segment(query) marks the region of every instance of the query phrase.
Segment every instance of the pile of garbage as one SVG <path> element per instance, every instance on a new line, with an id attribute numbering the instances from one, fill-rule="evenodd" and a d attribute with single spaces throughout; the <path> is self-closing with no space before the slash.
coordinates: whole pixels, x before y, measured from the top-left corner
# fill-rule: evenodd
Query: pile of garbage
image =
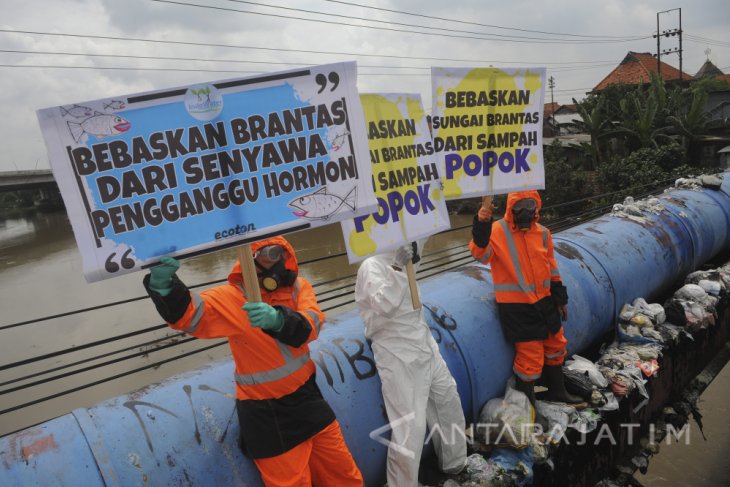
<path id="1" fill-rule="evenodd" d="M 652 213 L 658 215 L 665 211 L 665 207 L 658 198 L 652 197 L 636 201 L 630 196 L 624 199 L 623 203 L 615 204 L 612 208 L 611 215 L 632 219 L 640 222 L 644 221 L 647 217 L 646 213 Z M 705 188 L 716 190 L 721 190 L 723 179 L 721 175 L 702 175 L 697 177 L 678 178 L 675 182 L 675 188 L 683 189 L 698 190 Z M 673 189 L 666 189 L 665 194 Z"/>
<path id="2" fill-rule="evenodd" d="M 698 177 L 679 178 L 675 182 L 675 188 L 690 189 L 694 189 L 709 188 L 717 190 L 721 188 L 723 180 L 720 175 L 702 175 Z"/>
<path id="3" fill-rule="evenodd" d="M 578 408 L 565 404 L 538 400 L 534 410 L 525 394 L 515 389 L 513 377 L 508 381 L 504 397 L 491 399 L 482 409 L 476 430 L 472 424 L 470 443 L 475 453 L 470 456 L 464 472 L 447 480 L 444 487 L 511 486 L 523 486 L 532 483 L 534 465 L 545 464 L 552 469 L 550 454 L 559 444 L 570 428 L 584 435 L 599 427 L 605 413 L 618 409 L 620 401 L 635 392 L 643 399 L 636 407 L 636 411 L 649 401 L 646 382 L 660 371 L 659 359 L 664 348 L 675 344 L 684 337 L 693 341 L 692 333 L 715 324 L 718 302 L 730 296 L 730 263 L 716 269 L 688 274 L 683 286 L 663 305 L 638 298 L 622 307 L 616 325 L 616 341 L 602 348 L 599 359 L 594 362 L 578 355 L 566 360 L 563 368 L 567 391 L 583 398 L 588 407 Z M 690 414 L 697 419 L 701 417 L 696 408 L 696 398 L 686 398 L 665 408 L 662 422 L 686 421 Z M 650 444 L 637 461 L 643 465 L 652 453 Z"/>
<path id="4" fill-rule="evenodd" d="M 708 271 L 697 271 L 687 276 L 684 286 L 678 290 L 665 306 L 668 319 L 692 332 L 714 325 L 717 318 L 716 308 L 721 298 L 727 296 L 730 285 L 730 263 L 719 268 Z"/>
<path id="5" fill-rule="evenodd" d="M 646 218 L 645 212 L 648 212 L 659 215 L 666 209 L 659 199 L 653 197 L 643 200 L 635 201 L 633 197 L 630 196 L 625 198 L 623 204 L 615 204 L 612 208 L 611 214 L 615 216 L 621 216 L 631 218 Z"/>

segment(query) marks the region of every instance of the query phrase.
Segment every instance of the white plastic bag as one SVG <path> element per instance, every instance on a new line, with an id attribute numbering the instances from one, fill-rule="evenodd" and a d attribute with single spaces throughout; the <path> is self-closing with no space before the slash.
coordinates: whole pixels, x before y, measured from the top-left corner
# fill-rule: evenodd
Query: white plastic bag
<path id="1" fill-rule="evenodd" d="M 534 430 L 534 409 L 526 395 L 515 389 L 513 376 L 508 380 L 504 398 L 493 398 L 483 407 L 479 418 L 480 424 L 485 425 L 485 443 L 490 444 L 509 444 L 511 448 L 521 449 L 527 447 Z"/>
<path id="2" fill-rule="evenodd" d="M 592 383 L 599 388 L 605 388 L 608 386 L 608 382 L 601 372 L 599 371 L 598 366 L 589 360 L 578 355 L 573 355 L 571 360 L 566 361 L 565 366 L 567 369 L 583 373 L 587 372 Z"/>

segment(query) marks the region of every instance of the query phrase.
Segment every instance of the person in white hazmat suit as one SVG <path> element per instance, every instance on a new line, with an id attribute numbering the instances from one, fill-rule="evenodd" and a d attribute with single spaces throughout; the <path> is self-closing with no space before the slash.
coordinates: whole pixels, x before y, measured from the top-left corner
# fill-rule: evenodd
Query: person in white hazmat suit
<path id="1" fill-rule="evenodd" d="M 365 335 L 370 341 L 381 382 L 385 407 L 392 430 L 387 463 L 387 482 L 390 487 L 406 487 L 418 485 L 418 472 L 421 455 L 427 432 L 433 442 L 441 471 L 454 474 L 462 470 L 466 462 L 466 440 L 464 435 L 465 421 L 456 384 L 425 321 L 422 309 L 414 310 L 405 269 L 409 260 L 419 261 L 418 252 L 424 241 L 400 247 L 397 251 L 373 256 L 364 260 L 359 269 L 356 283 L 355 298 L 365 325 Z M 431 431 L 436 424 L 439 429 Z"/>

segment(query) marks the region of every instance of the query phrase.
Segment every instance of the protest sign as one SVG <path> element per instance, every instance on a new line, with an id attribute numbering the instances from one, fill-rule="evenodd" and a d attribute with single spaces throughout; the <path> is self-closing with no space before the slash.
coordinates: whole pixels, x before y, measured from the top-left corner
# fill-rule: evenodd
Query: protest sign
<path id="1" fill-rule="evenodd" d="M 542 150 L 542 131 L 545 77 L 545 68 L 433 68 L 432 72 L 433 128 L 434 148 L 443 164 L 442 177 L 446 199 L 454 199 L 544 188 L 544 166 Z"/>
<path id="2" fill-rule="evenodd" d="M 420 239 L 449 228 L 449 219 L 441 188 L 438 170 L 438 165 L 420 95 L 416 94 L 363 94 L 361 99 L 364 112 L 369 144 L 373 183 L 379 207 L 374 213 L 341 222 L 349 261 L 354 263 L 374 254 L 385 252 L 412 241 Z"/>
<path id="3" fill-rule="evenodd" d="M 186 257 L 324 224 L 372 212 L 376 207 L 371 181 L 364 118 L 356 86 L 356 66 L 353 62 L 334 64 L 93 101 L 39 110 L 38 115 L 54 174 L 60 188 L 82 256 L 85 277 L 90 283 L 156 264 L 162 255 Z"/>

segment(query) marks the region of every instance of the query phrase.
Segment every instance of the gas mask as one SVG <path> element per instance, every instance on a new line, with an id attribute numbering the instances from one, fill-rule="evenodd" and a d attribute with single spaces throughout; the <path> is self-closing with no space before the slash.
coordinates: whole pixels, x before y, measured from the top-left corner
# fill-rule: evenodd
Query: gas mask
<path id="1" fill-rule="evenodd" d="M 289 286 L 293 285 L 297 277 L 297 273 L 285 268 L 285 249 L 279 245 L 270 245 L 260 248 L 254 255 L 254 262 L 258 270 L 257 275 L 259 278 L 262 286 L 267 292 L 272 292 L 283 286 Z"/>
<path id="2" fill-rule="evenodd" d="M 526 198 L 518 201 L 512 207 L 512 211 L 514 222 L 521 231 L 527 231 L 531 227 L 532 223 L 537 217 L 537 202 L 532 198 Z"/>

